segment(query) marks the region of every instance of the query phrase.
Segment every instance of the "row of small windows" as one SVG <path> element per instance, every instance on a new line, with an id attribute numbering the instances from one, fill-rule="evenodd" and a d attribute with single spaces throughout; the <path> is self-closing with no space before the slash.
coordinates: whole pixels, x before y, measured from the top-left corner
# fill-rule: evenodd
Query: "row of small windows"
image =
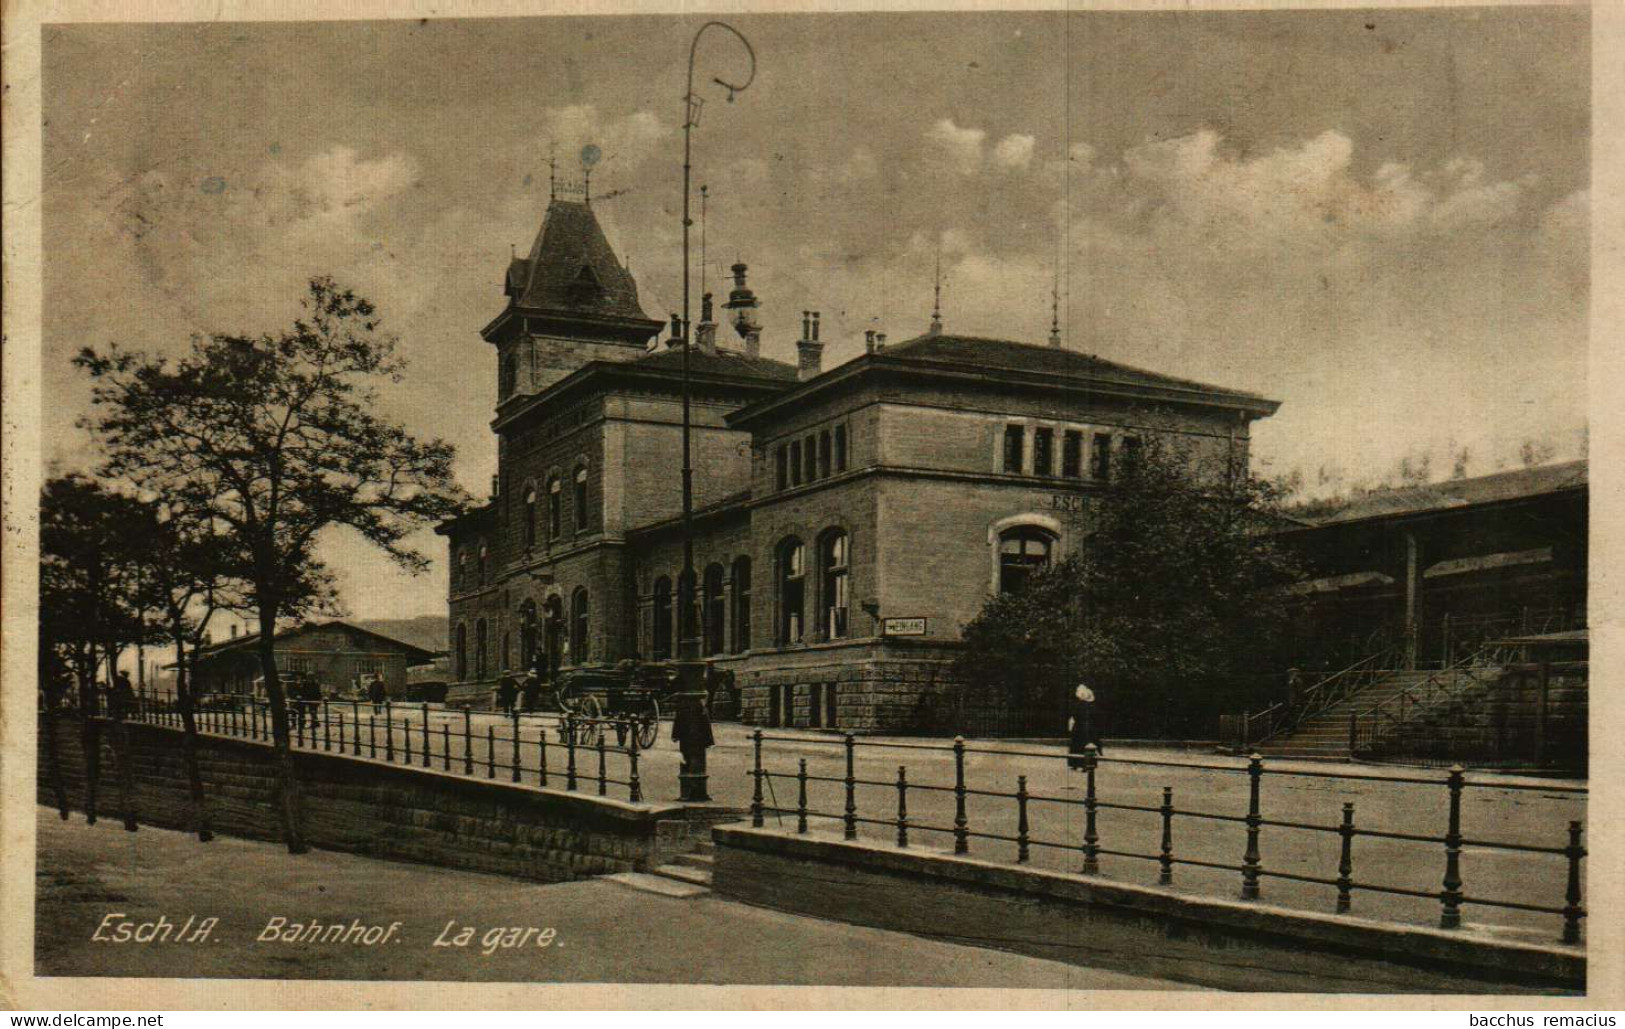
<path id="1" fill-rule="evenodd" d="M 657 660 L 675 657 L 678 633 L 699 631 L 702 655 L 713 656 L 728 651 L 739 653 L 749 649 L 751 616 L 751 558 L 742 555 L 733 559 L 730 577 L 721 563 L 714 563 L 705 568 L 700 591 L 684 590 L 681 575 L 676 591 L 669 575 L 655 579 L 652 596 L 651 655 Z M 690 610 L 688 623 L 680 627 L 675 624 L 679 613 L 677 600 L 684 592 L 692 596 L 695 608 Z"/>
<path id="2" fill-rule="evenodd" d="M 1021 424 L 1006 425 L 1003 443 L 1003 470 L 1011 474 L 1029 474 L 1042 477 L 1082 478 L 1084 474 L 1084 456 L 1085 434 L 1078 430 L 1065 430 L 1062 436 L 1058 467 L 1056 462 L 1055 429 L 1039 426 L 1032 431 L 1031 466 L 1025 463 L 1027 429 Z M 1113 435 L 1107 432 L 1094 432 L 1089 440 L 1088 476 L 1098 481 L 1107 481 L 1112 477 Z M 1121 457 L 1124 465 L 1130 467 L 1138 460 L 1141 444 L 1139 436 L 1124 436 L 1121 443 Z"/>
<path id="3" fill-rule="evenodd" d="M 811 482 L 845 471 L 848 465 L 847 427 L 844 423 L 794 441 L 779 444 L 775 452 L 777 488 L 781 490 Z"/>
<path id="4" fill-rule="evenodd" d="M 453 566 L 453 586 L 465 588 L 483 584 L 488 581 L 489 567 L 489 551 L 486 543 L 482 540 L 475 548 L 464 547 L 458 548 Z M 472 548 L 474 557 L 471 567 L 470 554 Z"/>
<path id="5" fill-rule="evenodd" d="M 817 562 L 815 569 L 818 592 L 816 603 L 818 637 L 827 640 L 848 637 L 850 630 L 850 546 L 848 534 L 839 530 L 830 530 L 820 538 L 816 552 Z M 802 642 L 807 636 L 808 581 L 805 544 L 797 537 L 788 537 L 779 544 L 776 553 L 780 605 L 777 639 L 780 646 Z"/>
<path id="6" fill-rule="evenodd" d="M 564 525 L 563 502 L 563 482 L 558 476 L 548 478 L 545 489 L 547 510 L 545 529 L 548 540 L 559 540 L 563 534 Z M 539 495 L 536 486 L 528 486 L 523 497 L 523 541 L 526 548 L 535 546 L 544 528 L 539 516 Z M 576 469 L 573 478 L 571 508 L 575 522 L 574 531 L 578 533 L 588 530 L 588 471 L 584 465 Z"/>
<path id="7" fill-rule="evenodd" d="M 519 648 L 517 654 L 511 651 L 512 637 L 504 631 L 498 641 L 492 638 L 487 619 L 475 621 L 471 666 L 467 624 L 457 625 L 454 643 L 454 670 L 458 681 L 474 681 L 483 681 L 500 672 L 534 669 L 545 678 L 567 664 L 583 664 L 591 659 L 589 594 L 585 588 L 577 588 L 570 598 L 568 626 L 565 621 L 565 607 L 559 596 L 549 597 L 539 610 L 533 600 L 527 600 L 519 609 Z"/>

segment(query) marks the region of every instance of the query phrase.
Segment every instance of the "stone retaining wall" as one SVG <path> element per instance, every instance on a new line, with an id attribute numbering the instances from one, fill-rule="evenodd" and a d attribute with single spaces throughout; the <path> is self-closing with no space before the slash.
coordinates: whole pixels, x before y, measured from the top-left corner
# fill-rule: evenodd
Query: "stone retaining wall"
<path id="1" fill-rule="evenodd" d="M 1579 993 L 1585 990 L 1586 958 L 1581 947 L 1521 942 L 1470 929 L 1450 931 L 1293 910 L 1256 902 L 1186 895 L 1166 889 L 974 859 L 923 847 L 902 850 L 871 842 L 734 825 L 716 827 L 715 890 L 731 898 L 802 914 L 964 942 L 1092 967 L 1112 969 L 1230 990 L 1373 993 Z"/>
<path id="2" fill-rule="evenodd" d="M 684 805 L 623 802 L 615 799 L 476 778 L 350 756 L 295 751 L 305 836 L 314 847 L 545 881 L 559 881 L 649 868 L 691 848 L 705 829 L 705 818 L 691 819 Z M 98 816 L 115 820 L 124 816 L 120 778 L 128 777 L 131 806 L 139 823 L 184 831 L 190 827 L 190 806 L 178 729 L 137 723 L 121 724 L 92 720 L 100 769 L 96 791 Z M 203 736 L 199 756 L 210 821 L 216 832 L 253 839 L 279 840 L 271 746 L 259 741 Z M 54 725 L 69 807 L 85 811 L 90 783 L 81 721 L 63 716 Z M 38 799 L 43 805 L 57 805 L 43 739 L 39 752 Z"/>

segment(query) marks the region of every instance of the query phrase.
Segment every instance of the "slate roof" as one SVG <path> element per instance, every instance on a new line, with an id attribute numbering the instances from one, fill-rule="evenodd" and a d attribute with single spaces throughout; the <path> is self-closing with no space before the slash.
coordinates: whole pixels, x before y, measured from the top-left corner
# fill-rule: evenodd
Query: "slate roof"
<path id="1" fill-rule="evenodd" d="M 1372 491 L 1357 497 L 1341 508 L 1313 519 L 1315 525 L 1337 524 L 1375 518 L 1428 513 L 1489 503 L 1519 499 L 1588 486 L 1588 462 L 1581 460 L 1424 485 Z"/>
<path id="2" fill-rule="evenodd" d="M 777 360 L 761 357 L 754 357 L 735 351 L 722 349 L 710 354 L 695 348 L 690 354 L 690 374 L 757 378 L 789 383 L 797 382 L 798 372 L 796 366 Z M 681 348 L 664 348 L 634 361 L 635 367 L 680 371 L 682 364 Z"/>
<path id="3" fill-rule="evenodd" d="M 1259 394 L 1183 379 L 1128 366 L 1070 349 L 992 338 L 947 334 L 928 334 L 886 347 L 880 352 L 885 358 L 960 364 L 980 369 L 994 369 L 1064 377 L 1085 378 L 1098 383 L 1193 391 L 1264 400 Z"/>
<path id="4" fill-rule="evenodd" d="M 507 272 L 506 289 L 516 307 L 543 312 L 580 313 L 641 320 L 648 320 L 639 303 L 635 281 L 616 257 L 591 207 L 583 202 L 551 200 L 541 229 L 527 257 L 512 259 Z"/>

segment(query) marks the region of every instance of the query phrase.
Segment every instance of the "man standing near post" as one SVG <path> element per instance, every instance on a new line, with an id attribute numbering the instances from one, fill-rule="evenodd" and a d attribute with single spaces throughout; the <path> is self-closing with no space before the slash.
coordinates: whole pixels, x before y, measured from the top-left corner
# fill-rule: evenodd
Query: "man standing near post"
<path id="1" fill-rule="evenodd" d="M 709 802 L 706 752 L 715 742 L 711 724 L 705 705 L 706 695 L 699 691 L 683 691 L 672 695 L 675 706 L 671 737 L 677 743 L 682 756 L 680 774 L 680 801 Z"/>

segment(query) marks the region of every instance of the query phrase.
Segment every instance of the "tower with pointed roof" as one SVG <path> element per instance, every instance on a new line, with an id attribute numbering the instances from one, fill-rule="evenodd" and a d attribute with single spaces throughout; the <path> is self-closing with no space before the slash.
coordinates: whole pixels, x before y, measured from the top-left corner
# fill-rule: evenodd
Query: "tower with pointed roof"
<path id="1" fill-rule="evenodd" d="M 628 361 L 643 355 L 647 342 L 664 324 L 648 317 L 640 306 L 636 283 L 611 247 L 589 203 L 555 197 L 550 201 L 542 227 L 526 257 L 512 257 L 503 283 L 508 305 L 480 334 L 498 349 L 497 408 L 515 399 L 537 393 L 591 361 Z"/>

